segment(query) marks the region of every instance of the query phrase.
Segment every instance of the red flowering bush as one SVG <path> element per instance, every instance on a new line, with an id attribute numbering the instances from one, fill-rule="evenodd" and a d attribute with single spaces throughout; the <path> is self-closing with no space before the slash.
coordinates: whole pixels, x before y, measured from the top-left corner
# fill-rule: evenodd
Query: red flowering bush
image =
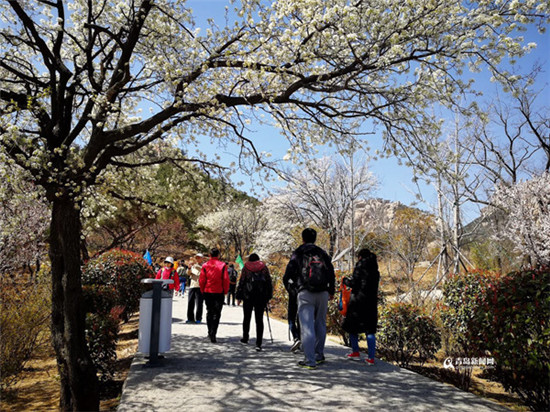
<path id="1" fill-rule="evenodd" d="M 443 285 L 443 301 L 439 308 L 439 313 L 442 323 L 442 333 L 446 356 L 456 359 L 463 358 L 483 357 L 487 355 L 486 350 L 486 344 L 483 339 L 483 335 L 486 329 L 485 323 L 478 316 L 485 304 L 488 288 L 498 280 L 500 274 L 496 272 L 487 270 L 475 270 L 464 274 L 450 275 Z M 461 368 L 457 365 L 454 370 L 457 386 L 464 390 L 468 390 L 471 384 L 472 368 Z"/>
<path id="2" fill-rule="evenodd" d="M 515 392 L 532 410 L 550 410 L 550 268 L 524 270 L 510 273 L 489 286 L 483 305 L 476 314 L 477 321 L 484 329 L 479 332 L 482 341 L 486 342 L 486 348 L 495 359 L 496 366 L 493 372 L 494 377 L 501 382 L 507 391 Z"/>
<path id="3" fill-rule="evenodd" d="M 116 353 L 116 344 L 118 337 L 119 328 L 122 309 L 120 306 L 116 306 L 107 313 L 88 313 L 86 316 L 86 339 L 92 360 L 99 373 L 101 380 L 105 381 L 113 378 L 117 356 Z"/>
<path id="4" fill-rule="evenodd" d="M 482 336 L 486 332 L 485 326 L 478 315 L 481 308 L 485 307 L 486 295 L 489 288 L 498 281 L 500 275 L 496 272 L 485 270 L 476 270 L 464 274 L 452 275 L 448 277 L 443 286 L 443 302 L 440 308 L 440 315 L 446 335 L 445 348 L 448 356 L 466 357 L 481 356 L 485 355 L 485 341 Z"/>
<path id="5" fill-rule="evenodd" d="M 112 378 L 116 360 L 116 343 L 118 338 L 119 324 L 122 319 L 127 320 L 129 314 L 138 310 L 140 298 L 146 286 L 141 283 L 141 279 L 151 277 L 153 273 L 149 266 L 141 256 L 135 253 L 118 249 L 114 249 L 94 258 L 87 262 L 83 269 L 82 274 L 84 305 L 86 316 L 86 335 L 89 352 L 102 380 L 107 380 Z"/>
<path id="6" fill-rule="evenodd" d="M 422 309 L 414 305 L 405 303 L 395 303 L 384 306 L 380 318 L 377 339 L 380 346 L 380 352 L 391 360 L 396 361 L 401 367 L 407 367 L 412 360 L 416 357 L 421 364 L 433 357 L 440 347 L 441 343 L 440 333 L 433 318 L 425 314 Z"/>
<path id="7" fill-rule="evenodd" d="M 492 374 L 493 378 L 501 382 L 507 391 L 516 393 L 527 405 L 536 410 L 550 410 L 550 269 L 544 268 L 513 272 L 504 276 L 488 271 L 475 271 L 462 275 L 456 275 L 449 278 L 444 287 L 444 304 L 441 310 L 441 318 L 448 338 L 447 355 L 475 357 L 491 355 L 495 360 L 495 369 L 486 371 Z"/>
<path id="8" fill-rule="evenodd" d="M 83 269 L 82 279 L 83 285 L 93 285 L 100 286 L 105 289 L 110 289 L 115 291 L 115 304 L 105 309 L 109 311 L 112 306 L 116 305 L 124 308 L 122 315 L 125 320 L 129 314 L 138 310 L 140 298 L 142 294 L 146 289 L 144 285 L 139 281 L 144 278 L 148 278 L 153 276 L 153 272 L 145 260 L 139 254 L 128 251 L 117 249 L 113 249 L 89 260 L 85 265 Z"/>

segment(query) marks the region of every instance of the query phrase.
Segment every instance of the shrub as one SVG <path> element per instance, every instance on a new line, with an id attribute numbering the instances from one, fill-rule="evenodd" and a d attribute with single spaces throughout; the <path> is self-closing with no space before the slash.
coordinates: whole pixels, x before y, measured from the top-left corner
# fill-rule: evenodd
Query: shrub
<path id="1" fill-rule="evenodd" d="M 113 378 L 117 356 L 116 353 L 116 341 L 117 343 L 121 315 L 123 310 L 120 306 L 116 306 L 107 313 L 88 313 L 86 316 L 86 339 L 92 360 L 100 375 L 100 379 L 105 381 Z"/>
<path id="2" fill-rule="evenodd" d="M 410 304 L 402 303 L 394 303 L 383 308 L 380 318 L 378 333 L 377 335 L 381 353 L 391 360 L 396 361 L 401 367 L 407 367 L 416 355 L 421 364 L 433 357 L 440 347 L 441 341 L 439 332 L 433 319 L 425 314 L 419 307 Z"/>
<path id="3" fill-rule="evenodd" d="M 533 410 L 550 410 L 550 267 L 513 272 L 501 278 L 489 287 L 483 309 L 477 313 L 478 323 L 486 325 L 482 333 L 482 339 L 487 342 L 487 348 L 495 359 L 496 367 L 493 374 L 503 385 L 506 390 L 515 393 Z"/>
<path id="4" fill-rule="evenodd" d="M 478 316 L 486 299 L 486 293 L 490 285 L 498 280 L 499 273 L 485 270 L 475 270 L 464 274 L 450 275 L 443 286 L 443 301 L 439 312 L 443 327 L 444 345 L 446 356 L 456 359 L 486 356 L 486 345 L 482 338 L 485 326 Z M 456 378 L 457 386 L 464 390 L 468 390 L 471 384 L 472 368 L 464 368 L 456 364 L 454 371 Z"/>
<path id="5" fill-rule="evenodd" d="M 270 267 L 270 273 L 272 278 L 273 288 L 273 297 L 270 303 L 271 310 L 278 316 L 287 319 L 288 293 L 284 287 L 282 279 L 284 274 L 278 267 L 274 266 L 275 267 Z"/>
<path id="6" fill-rule="evenodd" d="M 50 290 L 47 282 L 17 284 L 2 279 L 0 283 L 0 329 L 1 333 L 0 346 L 1 389 L 5 389 L 17 382 L 26 363 L 41 345 L 49 341 L 49 320 L 51 312 L 50 295 Z"/>
<path id="7" fill-rule="evenodd" d="M 86 313 L 86 338 L 91 357 L 100 375 L 100 380 L 107 380 L 112 378 L 116 360 L 116 344 L 118 337 L 119 323 L 122 319 L 127 320 L 129 313 L 135 312 L 139 307 L 140 298 L 146 287 L 140 281 L 144 278 L 151 277 L 153 273 L 148 265 L 140 255 L 132 252 L 115 249 L 94 258 L 87 262 L 82 271 L 83 293 L 84 305 Z"/>
<path id="8" fill-rule="evenodd" d="M 82 285 L 84 308 L 85 313 L 109 313 L 112 308 L 116 306 L 118 300 L 116 290 L 112 287 L 101 285 Z"/>
<path id="9" fill-rule="evenodd" d="M 85 265 L 83 269 L 82 278 L 83 285 L 100 285 L 106 288 L 113 288 L 116 292 L 116 298 L 115 305 L 120 306 L 124 308 L 122 315 L 125 320 L 129 314 L 138 310 L 140 297 L 146 288 L 140 281 L 144 278 L 152 277 L 153 273 L 150 267 L 143 258 L 139 254 L 118 249 L 113 249 L 89 260 Z"/>
<path id="10" fill-rule="evenodd" d="M 481 356 L 485 355 L 485 342 L 482 337 L 485 330 L 485 325 L 477 315 L 485 305 L 487 289 L 497 281 L 500 275 L 496 272 L 481 270 L 476 270 L 467 273 L 449 276 L 443 287 L 443 303 L 440 308 L 440 316 L 448 338 L 445 347 L 447 355 L 464 357 Z"/>

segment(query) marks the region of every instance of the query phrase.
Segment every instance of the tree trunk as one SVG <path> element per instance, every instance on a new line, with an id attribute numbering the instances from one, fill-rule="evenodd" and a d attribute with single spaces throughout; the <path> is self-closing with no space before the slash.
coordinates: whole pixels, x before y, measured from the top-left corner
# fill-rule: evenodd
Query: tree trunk
<path id="1" fill-rule="evenodd" d="M 52 335 L 61 382 L 60 411 L 99 411 L 99 386 L 95 367 L 92 362 L 85 339 L 85 315 L 82 303 L 80 248 L 80 238 L 81 234 L 80 215 L 71 199 L 55 198 L 52 202 L 52 214 L 49 253 L 51 261 L 52 281 Z"/>
<path id="2" fill-rule="evenodd" d="M 446 244 L 447 244 L 446 229 L 446 224 L 444 219 L 443 196 L 442 181 L 441 176 L 441 172 L 438 172 L 437 177 L 437 187 L 438 209 L 439 243 L 440 241 L 440 252 L 437 275 L 436 276 L 436 281 L 438 284 L 441 280 L 441 278 L 447 274 L 448 266 Z"/>
<path id="3" fill-rule="evenodd" d="M 328 253 L 331 258 L 334 256 L 334 252 L 336 244 L 337 232 L 338 231 L 334 229 L 330 229 L 332 230 L 329 230 L 329 251 Z"/>

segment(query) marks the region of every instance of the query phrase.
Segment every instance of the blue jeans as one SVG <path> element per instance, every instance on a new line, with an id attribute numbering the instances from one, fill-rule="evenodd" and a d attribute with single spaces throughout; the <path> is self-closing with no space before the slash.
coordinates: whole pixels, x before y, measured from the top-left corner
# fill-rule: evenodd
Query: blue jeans
<path id="1" fill-rule="evenodd" d="M 301 290 L 298 295 L 298 312 L 301 331 L 301 338 L 302 348 L 304 352 L 306 364 L 310 366 L 316 365 L 316 361 L 324 358 L 324 349 L 326 337 L 326 319 L 328 303 L 328 292 L 312 292 L 305 290 Z"/>
<path id="2" fill-rule="evenodd" d="M 375 355 L 376 341 L 375 335 L 373 334 L 369 334 L 367 335 L 368 357 L 370 359 L 374 359 Z M 349 336 L 352 349 L 352 352 L 359 352 L 358 336 L 359 335 L 350 333 Z"/>

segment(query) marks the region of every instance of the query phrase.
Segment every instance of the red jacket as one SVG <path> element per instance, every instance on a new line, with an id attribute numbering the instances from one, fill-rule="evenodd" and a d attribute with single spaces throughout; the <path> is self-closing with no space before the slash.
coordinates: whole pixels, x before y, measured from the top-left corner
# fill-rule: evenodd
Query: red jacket
<path id="1" fill-rule="evenodd" d="M 174 289 L 179 292 L 180 286 L 179 278 L 176 271 L 172 268 L 168 268 L 164 267 L 157 272 L 155 279 L 170 279 L 175 280 L 173 284 L 168 285 L 169 289 L 172 290 Z"/>
<path id="2" fill-rule="evenodd" d="M 205 263 L 202 267 L 199 279 L 201 293 L 208 293 L 227 294 L 229 290 L 229 277 L 226 263 L 220 261 L 217 257 L 211 257 L 209 261 Z"/>

